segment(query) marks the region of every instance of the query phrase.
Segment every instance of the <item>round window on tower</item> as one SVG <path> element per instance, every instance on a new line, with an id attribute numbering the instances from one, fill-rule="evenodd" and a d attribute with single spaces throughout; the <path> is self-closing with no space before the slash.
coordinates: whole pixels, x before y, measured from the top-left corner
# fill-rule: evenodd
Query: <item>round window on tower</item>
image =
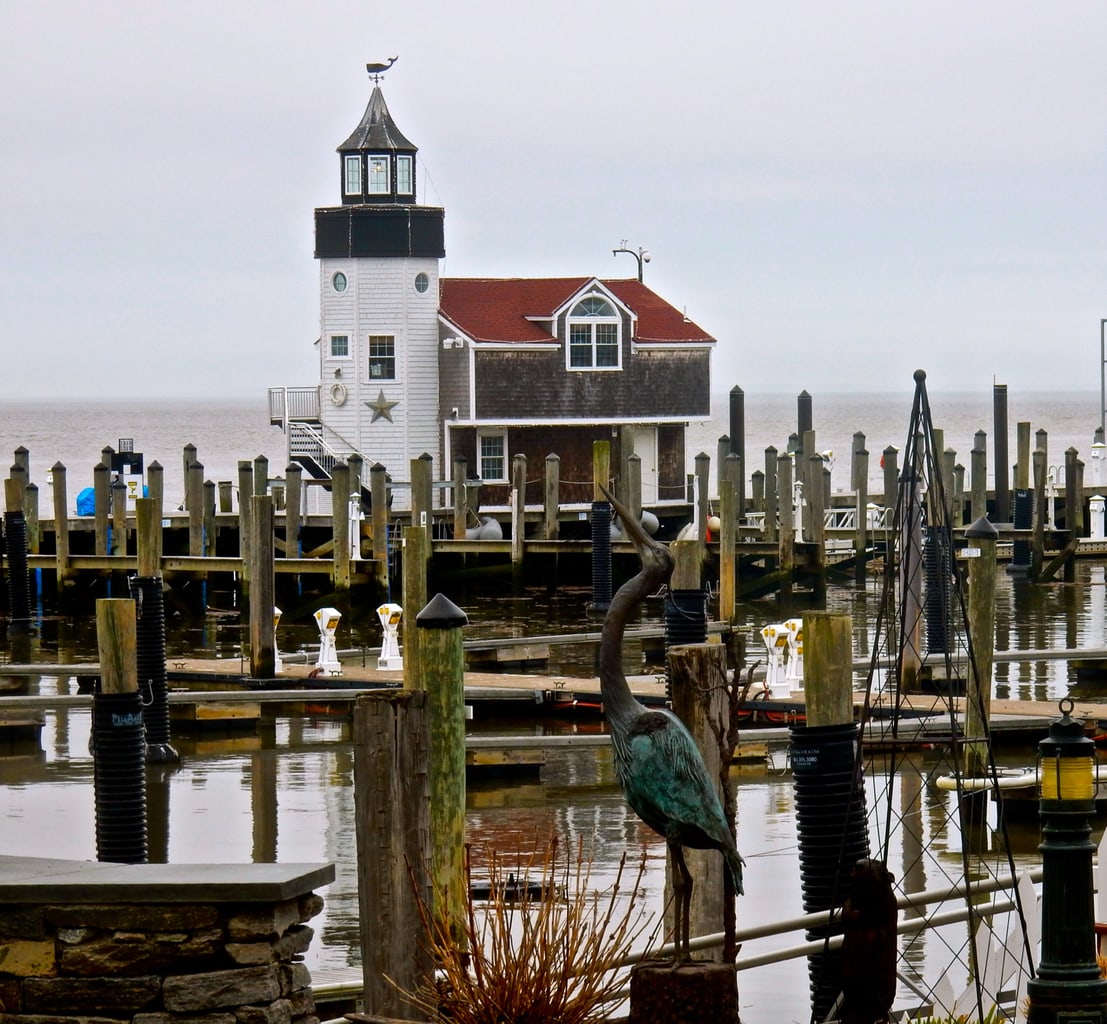
<path id="1" fill-rule="evenodd" d="M 341 272 L 336 272 L 332 277 L 332 285 L 335 291 L 341 293 L 345 291 L 347 286 L 347 278 L 345 274 Z"/>
<path id="2" fill-rule="evenodd" d="M 423 272 L 419 272 L 415 277 L 414 282 L 414 286 L 417 292 L 421 294 L 425 293 L 429 287 L 429 278 L 427 274 Z"/>

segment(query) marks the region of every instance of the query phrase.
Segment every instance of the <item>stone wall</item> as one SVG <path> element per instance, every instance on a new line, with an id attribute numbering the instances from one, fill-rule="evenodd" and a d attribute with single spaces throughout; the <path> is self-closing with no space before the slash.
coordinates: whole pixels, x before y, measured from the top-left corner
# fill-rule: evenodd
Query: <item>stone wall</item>
<path id="1" fill-rule="evenodd" d="M 227 868 L 235 877 L 226 881 L 194 879 L 165 899 L 174 867 L 151 865 L 86 865 L 88 869 L 110 867 L 118 876 L 134 873 L 134 884 L 85 885 L 83 894 L 57 882 L 14 888 L 4 883 L 5 863 L 16 859 L 0 857 L 0 1024 L 91 1024 L 102 1021 L 127 1021 L 133 1024 L 317 1024 L 310 974 L 302 959 L 314 934 L 307 922 L 322 910 L 323 900 L 309 888 L 296 894 L 294 884 L 252 886 L 241 879 L 246 868 L 273 869 L 278 865 L 234 865 Z M 321 876 L 315 871 L 314 885 L 333 879 L 333 866 L 326 865 Z M 160 884 L 151 884 L 151 871 L 166 875 Z M 211 876 L 219 866 L 198 866 Z M 175 871 L 188 876 L 189 865 Z"/>

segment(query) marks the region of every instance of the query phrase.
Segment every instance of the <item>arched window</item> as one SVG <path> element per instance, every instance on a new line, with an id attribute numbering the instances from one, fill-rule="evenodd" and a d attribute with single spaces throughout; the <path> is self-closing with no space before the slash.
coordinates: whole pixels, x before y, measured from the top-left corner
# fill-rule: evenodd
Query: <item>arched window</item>
<path id="1" fill-rule="evenodd" d="M 620 365 L 620 353 L 621 319 L 610 303 L 602 296 L 590 295 L 578 302 L 568 314 L 567 331 L 569 342 L 569 368 L 574 369 L 617 369 Z"/>

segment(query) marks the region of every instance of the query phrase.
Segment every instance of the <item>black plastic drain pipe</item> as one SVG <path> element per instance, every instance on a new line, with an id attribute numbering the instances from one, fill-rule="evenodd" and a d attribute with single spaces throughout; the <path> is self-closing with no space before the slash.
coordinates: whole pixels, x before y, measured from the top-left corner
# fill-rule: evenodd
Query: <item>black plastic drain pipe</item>
<path id="1" fill-rule="evenodd" d="M 170 725 L 167 696 L 166 641 L 163 586 L 161 576 L 134 576 L 129 579 L 131 594 L 136 603 L 136 660 L 139 689 L 143 696 L 142 712 L 145 728 L 146 760 L 151 763 L 177 763 L 181 758 L 170 742 Z"/>
<path id="2" fill-rule="evenodd" d="M 804 913 L 820 913 L 840 906 L 847 894 L 850 874 L 857 861 L 870 855 L 863 778 L 857 754 L 859 731 L 854 723 L 826 726 L 791 726 L 790 733 L 802 897 Z M 841 953 L 836 950 L 808 956 L 812 1020 L 823 1021 L 842 989 Z M 808 941 L 820 941 L 843 932 L 840 915 L 826 927 L 807 931 Z"/>
<path id="3" fill-rule="evenodd" d="M 145 732 L 140 694 L 135 692 L 120 694 L 94 694 L 92 715 L 92 743 L 94 762 L 94 784 L 97 860 L 102 862 L 147 863 L 147 841 L 145 791 Z"/>
<path id="4" fill-rule="evenodd" d="M 612 594 L 612 560 L 611 537 L 612 507 L 608 501 L 593 501 L 591 511 L 592 558 L 592 599 L 590 610 L 597 613 L 605 613 L 610 605 Z"/>
<path id="5" fill-rule="evenodd" d="M 924 545 L 925 593 L 924 603 L 927 640 L 927 649 L 931 654 L 948 652 L 952 594 L 952 581 L 949 568 L 952 563 L 951 542 L 947 531 L 939 528 L 927 528 Z"/>
<path id="6" fill-rule="evenodd" d="M 16 635 L 32 632 L 30 589 L 27 546 L 27 533 L 25 515 L 22 510 L 4 512 L 4 529 L 5 551 L 8 562 L 9 612 L 8 635 Z"/>
<path id="7" fill-rule="evenodd" d="M 701 590 L 670 590 L 665 600 L 664 609 L 665 645 L 666 651 L 672 647 L 684 645 L 705 643 L 707 638 L 707 623 L 706 594 Z M 671 671 L 666 657 L 666 698 L 672 700 L 672 686 Z"/>
<path id="8" fill-rule="evenodd" d="M 1013 527 L 1017 530 L 1030 530 L 1033 526 L 1033 490 L 1020 488 L 1014 491 Z M 1012 574 L 1028 574 L 1031 563 L 1031 546 L 1029 541 L 1016 539 L 1012 545 L 1012 558 L 1007 571 Z"/>

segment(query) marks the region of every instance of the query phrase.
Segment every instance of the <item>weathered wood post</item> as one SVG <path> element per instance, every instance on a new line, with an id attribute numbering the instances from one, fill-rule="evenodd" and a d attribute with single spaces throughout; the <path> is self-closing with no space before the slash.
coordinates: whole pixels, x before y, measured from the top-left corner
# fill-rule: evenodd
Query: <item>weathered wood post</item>
<path id="1" fill-rule="evenodd" d="M 730 439 L 728 435 L 722 434 L 717 440 L 715 459 L 716 464 L 715 481 L 715 490 L 717 494 L 721 493 L 721 486 L 725 469 L 725 461 L 730 452 Z"/>
<path id="2" fill-rule="evenodd" d="M 750 501 L 752 510 L 756 512 L 765 513 L 765 501 L 766 497 L 765 478 L 764 470 L 758 469 L 751 474 L 751 494 Z"/>
<path id="3" fill-rule="evenodd" d="M 240 460 L 238 464 L 239 518 L 238 524 L 239 542 L 239 554 L 242 565 L 242 581 L 245 591 L 248 592 L 251 557 L 249 546 L 252 535 L 250 520 L 253 492 L 253 466 L 248 460 Z"/>
<path id="4" fill-rule="evenodd" d="M 709 489 L 710 483 L 710 457 L 707 453 L 700 452 L 695 457 L 696 497 L 695 516 L 697 523 L 697 539 L 701 544 L 706 541 L 707 529 L 707 523 L 710 513 Z"/>
<path id="5" fill-rule="evenodd" d="M 217 530 L 216 519 L 216 485 L 214 481 L 208 480 L 203 483 L 203 509 L 202 526 L 204 542 L 203 547 L 203 553 L 205 557 L 213 557 L 216 553 Z"/>
<path id="6" fill-rule="evenodd" d="M 1008 460 L 1008 425 L 1007 386 L 1003 384 L 993 384 L 993 419 L 994 423 L 993 466 L 995 506 L 993 522 L 1011 523 L 1010 490 L 1011 469 Z"/>
<path id="7" fill-rule="evenodd" d="M 968 625 L 973 657 L 968 675 L 965 705 L 965 751 L 964 772 L 967 777 L 983 777 L 989 773 L 987 734 L 990 706 L 995 638 L 995 600 L 998 532 L 986 517 L 981 516 L 968 527 L 965 534 L 968 545 L 964 552 L 968 562 Z"/>
<path id="8" fill-rule="evenodd" d="M 189 468 L 193 462 L 197 461 L 197 445 L 189 443 L 182 448 L 182 484 L 183 502 L 185 503 L 184 510 L 187 511 L 188 486 L 187 485 Z"/>
<path id="9" fill-rule="evenodd" d="M 868 545 L 868 488 L 869 454 L 864 445 L 864 434 L 855 434 L 855 440 L 860 437 L 861 447 L 856 449 L 853 454 L 853 475 L 852 488 L 855 494 L 855 533 L 854 537 L 855 577 L 858 581 L 865 577 Z"/>
<path id="10" fill-rule="evenodd" d="M 147 861 L 145 787 L 145 750 L 144 727 L 137 679 L 135 604 L 131 599 L 97 599 L 96 617 L 101 686 L 93 701 L 94 796 L 96 812 L 97 860 L 124 863 L 143 863 Z"/>
<path id="11" fill-rule="evenodd" d="M 95 466 L 93 471 L 95 551 L 96 556 L 108 555 L 108 543 L 111 496 L 110 468 L 102 462 Z"/>
<path id="12" fill-rule="evenodd" d="M 738 457 L 739 463 L 737 483 L 735 495 L 737 513 L 739 521 L 744 520 L 747 508 L 745 486 L 746 446 L 744 390 L 736 385 L 730 390 L 729 422 L 730 452 Z"/>
<path id="13" fill-rule="evenodd" d="M 411 460 L 409 465 L 411 485 L 411 525 L 431 528 L 433 511 L 432 479 L 433 459 L 429 454 L 425 453 Z M 429 547 L 426 555 L 429 557 Z"/>
<path id="14" fill-rule="evenodd" d="M 1036 449 L 1032 455 L 1033 491 L 1033 502 L 1030 579 L 1035 581 L 1039 578 L 1043 565 L 1045 549 L 1046 492 L 1047 453 L 1041 449 Z"/>
<path id="15" fill-rule="evenodd" d="M 188 468 L 186 480 L 186 498 L 185 503 L 189 518 L 189 556 L 200 557 L 204 552 L 204 502 L 203 498 L 204 466 L 195 460 Z"/>
<path id="16" fill-rule="evenodd" d="M 253 494 L 256 496 L 261 496 L 269 493 L 269 465 L 268 458 L 262 454 L 258 454 L 253 461 Z"/>
<path id="17" fill-rule="evenodd" d="M 303 497 L 302 466 L 298 463 L 290 462 L 285 471 L 286 482 L 285 529 L 284 534 L 285 558 L 296 558 L 300 557 L 300 538 Z"/>
<path id="18" fill-rule="evenodd" d="M 465 482 L 467 478 L 467 458 L 462 455 L 455 455 L 453 459 L 452 487 L 453 505 L 453 539 L 458 540 L 465 540 L 468 522 L 467 517 L 467 507 Z"/>
<path id="19" fill-rule="evenodd" d="M 164 471 L 160 463 L 155 460 L 148 465 L 146 476 L 146 496 L 155 502 L 159 521 L 164 514 Z"/>
<path id="20" fill-rule="evenodd" d="M 250 548 L 253 560 L 249 601 L 250 645 L 251 676 L 256 679 L 271 679 L 276 675 L 275 666 L 276 651 L 274 613 L 275 602 L 274 543 L 274 520 L 273 499 L 268 495 L 255 495 L 252 499 L 251 527 L 254 533 Z"/>
<path id="21" fill-rule="evenodd" d="M 434 904 L 430 876 L 431 856 L 428 697 L 424 691 L 380 692 L 357 697 L 353 717 L 354 783 L 360 934 L 366 1011 L 399 1019 L 416 1019 L 423 1015 L 407 1003 L 399 990 L 414 991 L 435 969 L 421 924 L 420 905 L 429 908 Z"/>
<path id="22" fill-rule="evenodd" d="M 348 466 L 343 462 L 338 462 L 331 469 L 332 493 L 333 578 L 335 591 L 348 591 L 350 586 L 350 556 L 349 477 Z"/>
<path id="23" fill-rule="evenodd" d="M 816 588 L 820 595 L 825 595 L 826 575 L 826 545 L 825 516 L 827 501 L 824 485 L 823 458 L 816 453 L 809 456 L 808 463 L 806 499 L 806 510 L 810 515 L 810 538 L 816 549 L 816 563 L 818 574 Z"/>
<path id="24" fill-rule="evenodd" d="M 1027 421 L 1018 421 L 1016 425 L 1016 451 L 1015 484 L 1016 489 L 1023 490 L 1029 489 L 1031 480 L 1031 423 Z"/>
<path id="25" fill-rule="evenodd" d="M 779 514 L 783 503 L 791 503 L 791 494 L 783 492 L 783 488 L 779 481 L 779 461 L 778 450 L 773 446 L 768 446 L 765 451 L 764 488 L 765 503 L 764 514 L 764 540 L 770 543 L 777 540 Z"/>
<path id="26" fill-rule="evenodd" d="M 522 570 L 524 557 L 525 545 L 526 484 L 527 460 L 525 454 L 515 454 L 512 459 L 511 482 L 511 557 L 513 572 L 518 573 Z"/>
<path id="27" fill-rule="evenodd" d="M 956 479 L 956 450 L 947 447 L 942 453 L 940 464 L 943 496 L 945 500 L 949 524 L 954 527 L 962 526 L 962 513 L 958 506 L 955 483 Z"/>
<path id="28" fill-rule="evenodd" d="M 419 651 L 423 635 L 415 626 L 418 613 L 427 605 L 427 560 L 426 551 L 430 546 L 429 529 L 419 526 L 410 526 L 402 528 L 402 589 L 403 685 L 405 689 L 426 688 L 419 675 L 422 664 Z"/>
<path id="29" fill-rule="evenodd" d="M 544 535 L 547 540 L 556 540 L 559 536 L 559 499 L 560 477 L 560 458 L 557 454 L 551 453 L 545 457 L 544 490 Z"/>
<path id="30" fill-rule="evenodd" d="M 627 461 L 626 505 L 632 516 L 641 521 L 642 505 L 641 457 L 635 453 L 630 456 Z"/>
<path id="31" fill-rule="evenodd" d="M 738 519 L 736 505 L 736 490 L 733 480 L 725 477 L 720 481 L 720 509 L 721 531 L 719 553 L 719 596 L 718 617 L 722 622 L 730 623 L 734 622 L 737 587 L 736 536 L 738 529 Z M 729 455 L 728 460 L 738 461 L 737 456 Z"/>
<path id="32" fill-rule="evenodd" d="M 883 474 L 883 503 L 885 508 L 895 508 L 898 491 L 898 449 L 894 446 L 890 445 L 883 449 L 881 463 Z"/>
<path id="33" fill-rule="evenodd" d="M 374 463 L 370 468 L 370 483 L 372 522 L 372 554 L 375 561 L 378 582 L 387 586 L 388 574 L 388 539 L 389 519 L 387 473 L 386 469 L 381 463 Z"/>
<path id="34" fill-rule="evenodd" d="M 112 525 L 111 554 L 117 556 L 124 556 L 127 552 L 127 502 L 126 487 L 122 480 L 117 478 L 111 484 L 111 510 Z"/>
<path id="35" fill-rule="evenodd" d="M 229 514 L 233 512 L 233 481 L 229 480 L 220 480 L 218 483 L 218 510 L 220 514 Z"/>
<path id="36" fill-rule="evenodd" d="M 436 906 L 436 912 L 447 917 L 455 941 L 463 941 L 467 896 L 464 864 L 466 787 L 465 782 L 465 732 L 463 628 L 468 621 L 465 613 L 441 594 L 437 594 L 416 616 L 416 629 L 419 633 L 417 679 L 428 695 L 430 740 L 429 747 L 432 860 L 435 891 L 443 895 L 444 905 Z"/>
<path id="37" fill-rule="evenodd" d="M 1082 505 L 1082 495 L 1078 486 L 1078 475 L 1077 471 L 1078 451 L 1074 446 L 1065 451 L 1064 475 L 1065 501 L 1065 525 L 1070 544 L 1076 543 L 1079 536 L 1079 522 Z M 1064 582 L 1069 583 L 1075 582 L 1075 558 L 1069 558 L 1064 565 Z"/>
<path id="38" fill-rule="evenodd" d="M 791 597 L 794 571 L 795 531 L 794 508 L 793 501 L 792 458 L 787 453 L 777 456 L 777 477 L 780 502 L 779 512 L 778 559 L 780 579 L 779 597 L 785 602 Z"/>
<path id="39" fill-rule="evenodd" d="M 970 454 L 971 497 L 970 512 L 973 522 L 987 515 L 987 452 L 984 446 L 976 443 Z"/>
<path id="40" fill-rule="evenodd" d="M 26 523 L 28 551 L 32 554 L 40 554 L 40 547 L 41 533 L 39 515 L 39 490 L 37 485 L 32 482 L 27 485 L 24 491 L 24 510 Z"/>
<path id="41" fill-rule="evenodd" d="M 610 486 L 610 442 L 603 440 L 593 441 L 592 452 L 593 460 L 593 487 L 591 511 L 592 571 L 592 600 L 589 605 L 589 610 L 594 613 L 606 613 L 612 598 L 612 572 L 611 539 L 612 509 L 602 489 Z"/>
<path id="42" fill-rule="evenodd" d="M 55 557 L 57 586 L 59 591 L 74 584 L 72 571 L 69 565 L 69 544 L 67 484 L 66 477 L 66 467 L 58 460 L 51 469 L 52 496 L 54 511 L 56 552 Z"/>

